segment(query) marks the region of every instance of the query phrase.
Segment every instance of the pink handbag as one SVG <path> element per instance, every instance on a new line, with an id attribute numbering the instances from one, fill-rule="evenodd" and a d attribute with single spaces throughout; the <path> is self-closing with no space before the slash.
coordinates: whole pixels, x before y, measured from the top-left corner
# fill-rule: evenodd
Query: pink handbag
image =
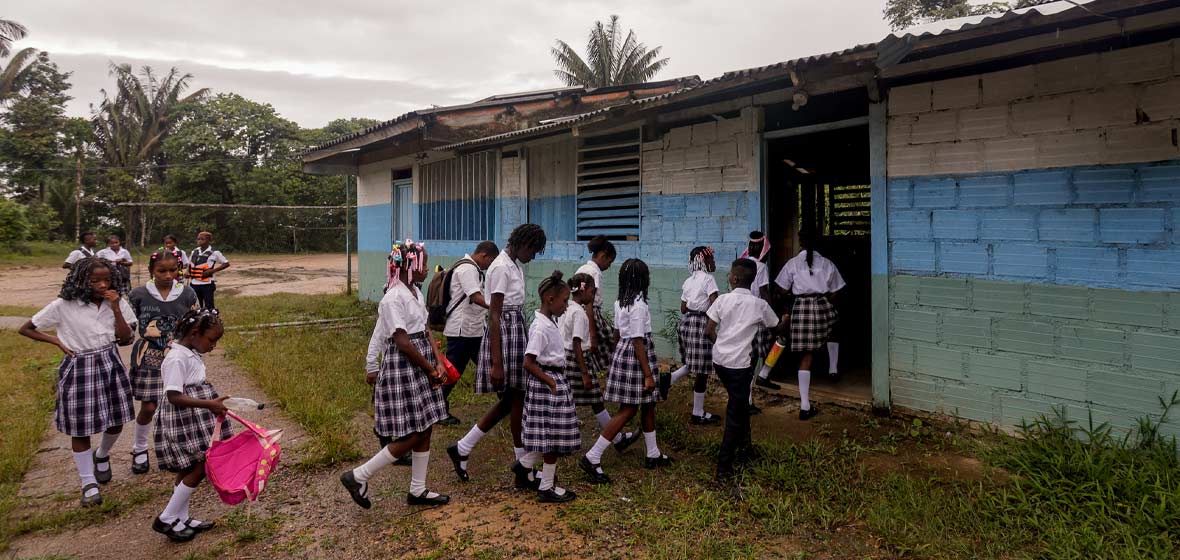
<path id="1" fill-rule="evenodd" d="M 240 417 L 230 410 L 226 415 L 244 426 L 248 429 L 221 442 L 221 427 L 223 418 L 218 418 L 209 448 L 206 453 L 206 475 L 223 502 L 234 506 L 246 499 L 254 502 L 263 490 L 267 480 L 277 466 L 282 452 L 278 444 L 283 430 L 267 430 Z"/>

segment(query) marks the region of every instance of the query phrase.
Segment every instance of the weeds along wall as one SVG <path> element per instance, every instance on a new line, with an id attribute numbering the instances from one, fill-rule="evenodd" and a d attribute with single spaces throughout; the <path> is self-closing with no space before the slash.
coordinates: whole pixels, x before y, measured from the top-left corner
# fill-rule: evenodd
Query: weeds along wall
<path id="1" fill-rule="evenodd" d="M 1037 64 L 993 73 L 894 88 L 888 93 L 888 215 L 890 278 L 890 370 L 892 403 L 905 408 L 941 412 L 1009 427 L 1059 406 L 1072 418 L 1129 428 L 1136 417 L 1159 410 L 1158 398 L 1180 388 L 1180 180 L 1180 152 L 1176 138 L 1180 115 L 1180 44 L 1174 41 Z M 1175 421 L 1164 429 L 1179 434 Z"/>

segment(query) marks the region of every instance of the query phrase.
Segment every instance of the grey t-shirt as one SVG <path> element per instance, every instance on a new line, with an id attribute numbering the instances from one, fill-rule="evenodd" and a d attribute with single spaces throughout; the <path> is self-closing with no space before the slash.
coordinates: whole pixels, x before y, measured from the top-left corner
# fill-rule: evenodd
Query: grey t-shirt
<path id="1" fill-rule="evenodd" d="M 179 283 L 174 286 L 173 290 L 183 290 L 179 297 L 166 302 L 160 300 L 143 285 L 132 290 L 128 298 L 139 322 L 138 330 L 141 337 L 149 340 L 158 347 L 164 347 L 171 338 L 176 325 L 181 317 L 197 303 L 196 295 L 192 288 Z"/>

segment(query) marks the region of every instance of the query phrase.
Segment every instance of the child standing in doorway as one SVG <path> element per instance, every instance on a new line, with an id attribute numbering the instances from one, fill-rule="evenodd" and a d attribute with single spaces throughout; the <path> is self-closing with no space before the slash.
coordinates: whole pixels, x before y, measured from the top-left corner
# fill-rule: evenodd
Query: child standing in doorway
<path id="1" fill-rule="evenodd" d="M 576 274 L 587 274 L 593 279 L 596 290 L 592 316 L 590 337 L 588 350 L 590 361 L 588 365 L 591 371 L 596 373 L 604 371 L 608 368 L 618 341 L 618 333 L 613 321 L 609 320 L 603 312 L 603 292 L 604 288 L 603 273 L 611 267 L 617 256 L 616 247 L 604 236 L 600 235 L 591 239 L 587 245 L 591 255 L 591 259 L 576 270 Z"/>
<path id="2" fill-rule="evenodd" d="M 213 276 L 231 265 L 220 251 L 211 248 L 212 234 L 208 232 L 200 232 L 197 237 L 197 246 L 189 256 L 188 270 L 190 278 L 190 285 L 196 293 L 200 307 L 212 309 L 216 308 L 214 297 L 216 286 Z"/>
<path id="3" fill-rule="evenodd" d="M 716 269 L 713 249 L 705 246 L 697 246 L 690 251 L 689 260 L 690 275 L 682 285 L 681 311 L 683 317 L 678 327 L 679 346 L 683 366 L 671 374 L 673 383 L 689 373 L 695 374 L 693 393 L 693 407 L 689 422 L 698 425 L 711 425 L 719 423 L 720 419 L 704 410 L 705 393 L 709 375 L 712 371 L 712 344 L 705 334 L 707 321 L 706 312 L 718 297 L 719 289 L 712 274 Z"/>
<path id="4" fill-rule="evenodd" d="M 123 425 L 133 418 L 134 412 L 131 395 L 131 383 L 115 344 L 130 344 L 133 335 L 134 311 L 119 295 L 122 279 L 114 265 L 105 259 L 90 256 L 75 262 L 56 299 L 43 308 L 18 330 L 23 336 L 57 346 L 64 354 L 58 369 L 54 422 L 57 429 L 71 438 L 71 448 L 82 486 L 81 506 L 86 507 L 99 505 L 103 502 L 98 486 L 111 480 L 110 452 L 120 435 Z M 98 449 L 91 451 L 91 436 L 102 433 Z M 43 331 L 56 328 L 56 336 Z"/>

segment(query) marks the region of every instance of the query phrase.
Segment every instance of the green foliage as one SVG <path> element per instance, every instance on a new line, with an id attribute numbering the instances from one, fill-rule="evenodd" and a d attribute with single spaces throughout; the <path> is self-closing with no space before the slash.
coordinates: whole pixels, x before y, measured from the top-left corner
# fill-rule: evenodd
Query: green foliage
<path id="1" fill-rule="evenodd" d="M 897 31 L 917 24 L 976 15 L 996 14 L 1011 10 L 1044 4 L 1055 0 L 1018 0 L 1011 2 L 992 2 L 980 3 L 967 0 L 887 0 L 883 13 L 892 30 Z"/>
<path id="2" fill-rule="evenodd" d="M 639 42 L 633 30 L 628 30 L 624 38 L 618 15 L 611 15 L 608 22 L 596 21 L 592 27 L 587 42 L 587 56 L 584 60 L 567 42 L 557 40 L 551 52 L 558 67 L 554 72 L 558 79 L 569 86 L 602 87 L 649 81 L 668 64 L 669 58 L 659 58 L 662 47 L 648 49 L 645 44 Z"/>
<path id="3" fill-rule="evenodd" d="M 42 54 L 29 68 L 22 79 L 25 94 L 13 97 L 6 110 L 0 116 L 0 160 L 3 164 L 3 177 L 9 195 L 23 202 L 45 199 L 45 192 L 51 173 L 44 169 L 54 167 L 61 150 L 60 132 L 64 125 L 65 104 L 71 97 L 66 94 L 71 85 L 68 80 L 69 73 L 60 72 L 55 64 Z"/>
<path id="4" fill-rule="evenodd" d="M 29 223 L 23 206 L 11 200 L 0 197 L 0 247 L 14 248 L 28 239 L 29 231 Z"/>

